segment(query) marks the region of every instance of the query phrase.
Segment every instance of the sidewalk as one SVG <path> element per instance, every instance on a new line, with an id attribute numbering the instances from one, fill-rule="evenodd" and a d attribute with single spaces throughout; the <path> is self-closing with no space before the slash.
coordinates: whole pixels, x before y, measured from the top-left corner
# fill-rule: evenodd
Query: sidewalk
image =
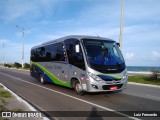
<path id="1" fill-rule="evenodd" d="M 5 120 L 16 120 L 20 119 L 25 120 L 29 120 L 27 119 L 29 118 L 25 117 L 15 117 L 17 116 L 11 117 L 1 117 L 2 116 L 2 112 L 23 112 L 28 115 L 28 114 L 24 112 L 30 111 L 28 112 L 32 111 L 30 112 L 34 111 L 38 111 L 30 105 L 25 101 L 14 93 L 8 89 L 3 85 L 0 83 L 0 119 Z M 30 119 L 35 120 L 45 120 L 43 119 L 47 120 L 47 118 L 43 117 L 30 117 L 29 119 Z"/>

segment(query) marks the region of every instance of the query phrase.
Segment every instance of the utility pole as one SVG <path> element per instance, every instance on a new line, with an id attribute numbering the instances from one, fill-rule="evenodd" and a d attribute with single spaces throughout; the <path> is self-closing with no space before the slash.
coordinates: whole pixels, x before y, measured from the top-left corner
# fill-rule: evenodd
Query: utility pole
<path id="1" fill-rule="evenodd" d="M 3 50 L 3 67 L 5 63 L 4 60 L 4 43 L 5 45 L 4 41 L 2 44 Z"/>
<path id="2" fill-rule="evenodd" d="M 21 26 L 15 26 L 20 29 L 22 33 L 22 68 L 24 68 L 24 32 L 30 28 L 19 27 Z"/>
<path id="3" fill-rule="evenodd" d="M 121 14 L 120 27 L 120 39 L 119 37 L 120 48 L 122 51 L 122 39 L 123 29 L 124 15 L 124 0 L 122 0 L 121 10 Z"/>

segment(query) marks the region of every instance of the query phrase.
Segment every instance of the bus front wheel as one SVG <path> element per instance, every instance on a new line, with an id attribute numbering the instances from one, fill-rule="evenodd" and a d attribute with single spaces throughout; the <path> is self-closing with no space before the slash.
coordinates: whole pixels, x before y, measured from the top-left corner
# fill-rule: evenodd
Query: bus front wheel
<path id="1" fill-rule="evenodd" d="M 81 95 L 81 96 L 85 94 L 85 91 L 82 91 L 82 88 L 79 81 L 76 81 L 75 83 L 75 87 L 74 88 L 77 94 Z"/>

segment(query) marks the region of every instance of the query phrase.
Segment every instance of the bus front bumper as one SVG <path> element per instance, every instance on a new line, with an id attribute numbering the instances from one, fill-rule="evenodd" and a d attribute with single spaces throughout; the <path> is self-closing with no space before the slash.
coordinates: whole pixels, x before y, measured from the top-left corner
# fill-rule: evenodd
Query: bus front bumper
<path id="1" fill-rule="evenodd" d="M 87 82 L 90 84 L 87 84 L 87 90 L 84 91 L 91 92 L 103 92 L 107 91 L 105 92 L 110 91 L 117 91 L 125 89 L 127 86 L 128 80 L 127 79 L 122 81 L 121 81 L 118 83 L 113 84 L 109 84 L 105 82 L 99 83 L 101 82 L 91 81 L 93 82 L 89 81 Z"/>

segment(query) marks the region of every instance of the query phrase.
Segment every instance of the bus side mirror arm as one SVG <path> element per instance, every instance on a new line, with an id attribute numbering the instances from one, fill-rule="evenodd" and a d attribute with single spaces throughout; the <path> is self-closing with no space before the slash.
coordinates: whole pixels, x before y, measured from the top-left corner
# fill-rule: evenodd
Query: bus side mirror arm
<path id="1" fill-rule="evenodd" d="M 120 44 L 119 43 L 115 43 L 118 44 L 116 45 L 120 47 Z"/>

